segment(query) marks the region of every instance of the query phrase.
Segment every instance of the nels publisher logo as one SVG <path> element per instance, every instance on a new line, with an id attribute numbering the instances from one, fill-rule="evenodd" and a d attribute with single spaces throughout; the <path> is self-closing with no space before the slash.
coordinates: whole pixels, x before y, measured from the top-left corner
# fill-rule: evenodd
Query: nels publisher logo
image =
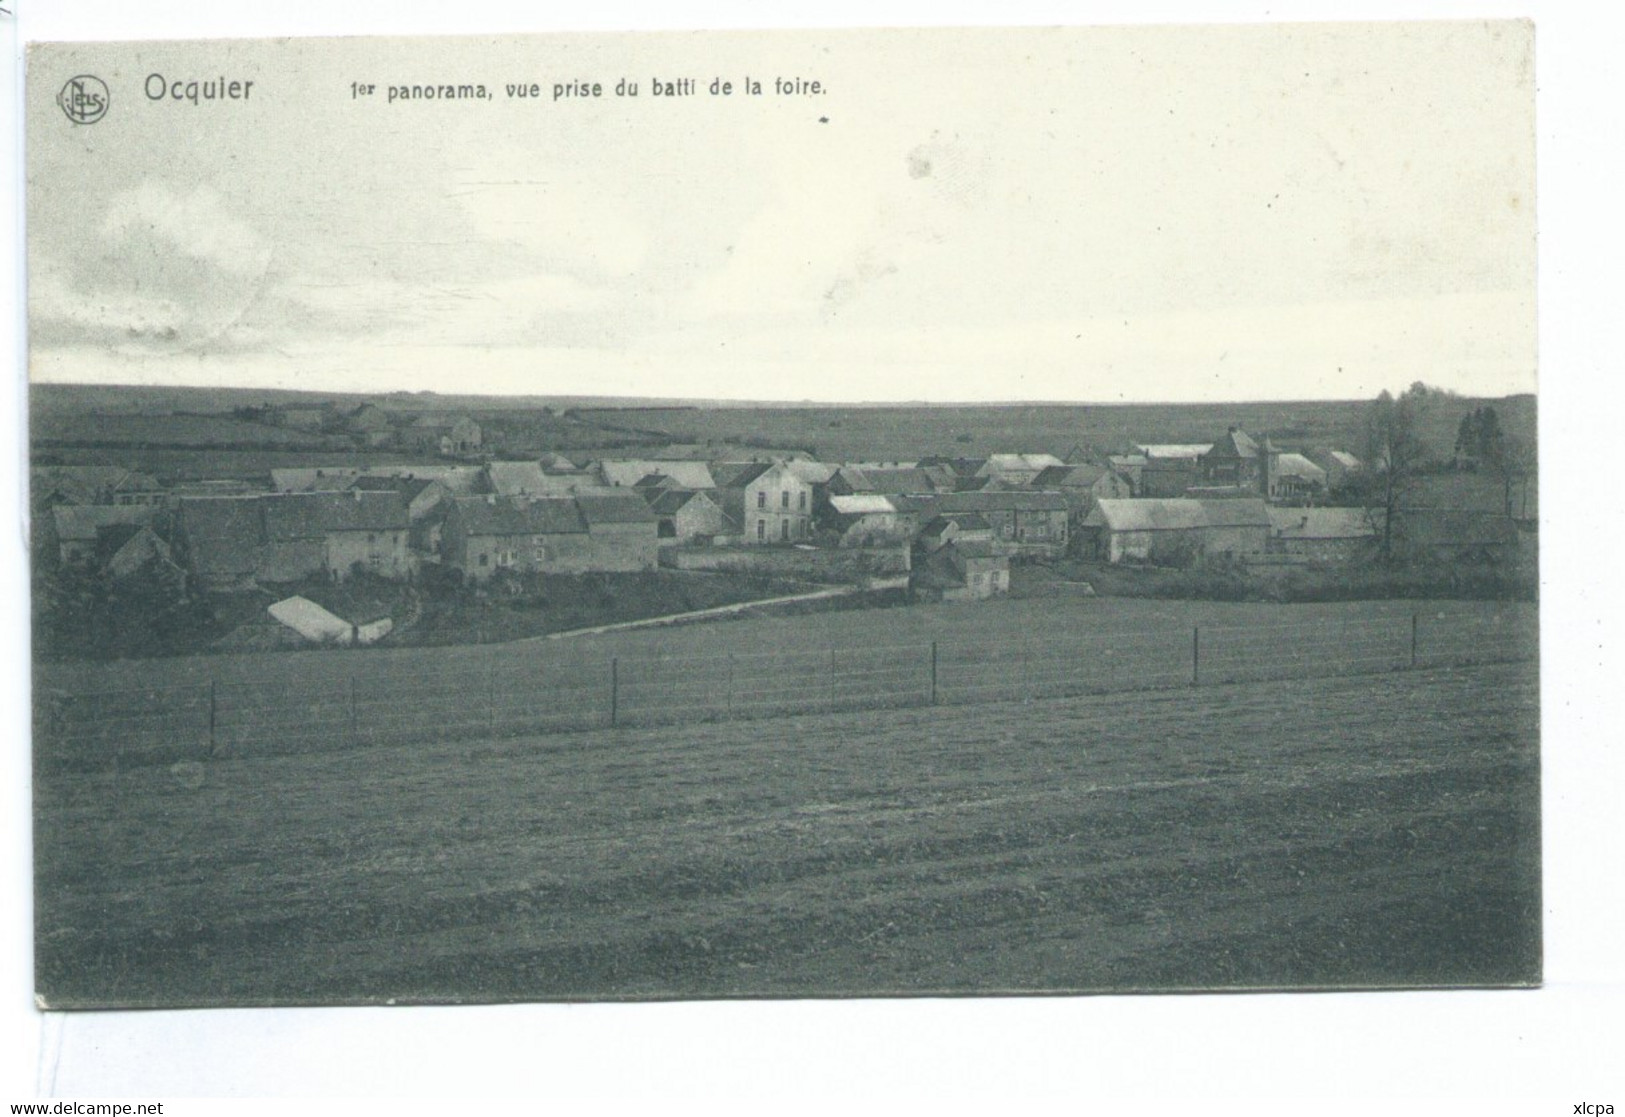
<path id="1" fill-rule="evenodd" d="M 69 120 L 77 124 L 93 124 L 104 116 L 109 106 L 110 96 L 107 86 L 97 77 L 90 75 L 80 75 L 69 79 L 58 95 L 57 101 Z"/>

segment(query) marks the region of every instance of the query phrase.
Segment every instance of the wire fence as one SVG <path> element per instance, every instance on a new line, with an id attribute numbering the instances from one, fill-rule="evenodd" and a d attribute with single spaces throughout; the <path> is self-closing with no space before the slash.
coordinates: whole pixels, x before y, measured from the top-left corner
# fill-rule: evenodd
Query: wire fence
<path id="1" fill-rule="evenodd" d="M 481 667 L 323 676 L 292 691 L 285 682 L 219 682 L 78 694 L 48 693 L 36 700 L 36 754 L 44 764 L 79 768 L 329 751 L 417 740 L 470 739 L 814 713 L 1042 699 L 1528 660 L 1537 654 L 1531 629 L 1496 615 L 1416 613 L 1325 621 L 1081 631 L 1075 638 L 787 649 L 761 654 L 554 659 L 521 652 Z"/>

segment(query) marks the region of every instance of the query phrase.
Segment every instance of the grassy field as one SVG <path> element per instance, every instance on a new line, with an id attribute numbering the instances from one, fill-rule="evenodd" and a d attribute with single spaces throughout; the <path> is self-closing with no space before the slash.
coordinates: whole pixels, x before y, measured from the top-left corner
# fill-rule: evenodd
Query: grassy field
<path id="1" fill-rule="evenodd" d="M 368 743 L 586 728 L 603 725 L 672 723 L 929 704 L 935 656 L 938 702 L 953 704 L 1068 694 L 1125 692 L 1191 685 L 1194 670 L 1201 682 L 1385 672 L 1410 668 L 1414 616 L 1416 665 L 1435 666 L 1535 656 L 1535 608 L 1522 603 L 1377 601 L 1290 605 L 1116 598 L 1046 598 L 759 617 L 684 627 L 494 645 L 251 652 L 154 660 L 37 663 L 40 765 L 97 768 L 116 763 L 161 764 L 210 756 L 330 751 Z"/>
<path id="2" fill-rule="evenodd" d="M 1216 686 L 1196 690 L 580 733 L 42 775 L 36 789 L 38 987 L 52 1006 L 447 1001 L 567 998 L 1499 984 L 1539 979 L 1537 677 L 1531 663 Z"/>

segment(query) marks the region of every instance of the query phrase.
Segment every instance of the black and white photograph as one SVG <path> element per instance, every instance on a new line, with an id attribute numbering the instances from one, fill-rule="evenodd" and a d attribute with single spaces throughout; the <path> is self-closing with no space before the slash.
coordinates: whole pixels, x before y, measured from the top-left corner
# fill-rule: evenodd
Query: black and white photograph
<path id="1" fill-rule="evenodd" d="M 27 59 L 26 127 L 35 990 L 44 1009 L 1526 987 L 1542 982 L 1533 26 L 1476 22 L 33 44 Z"/>

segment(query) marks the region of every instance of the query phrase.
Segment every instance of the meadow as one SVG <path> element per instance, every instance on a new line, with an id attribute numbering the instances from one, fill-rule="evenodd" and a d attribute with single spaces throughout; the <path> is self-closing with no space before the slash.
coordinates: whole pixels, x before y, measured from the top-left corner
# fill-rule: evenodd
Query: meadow
<path id="1" fill-rule="evenodd" d="M 1540 972 L 1537 674 L 1528 663 L 1214 685 L 1166 691 L 509 737 L 442 739 L 415 745 L 40 774 L 35 791 L 37 987 L 50 1007 L 449 1002 L 560 999 L 1493 985 L 1536 982 Z"/>

